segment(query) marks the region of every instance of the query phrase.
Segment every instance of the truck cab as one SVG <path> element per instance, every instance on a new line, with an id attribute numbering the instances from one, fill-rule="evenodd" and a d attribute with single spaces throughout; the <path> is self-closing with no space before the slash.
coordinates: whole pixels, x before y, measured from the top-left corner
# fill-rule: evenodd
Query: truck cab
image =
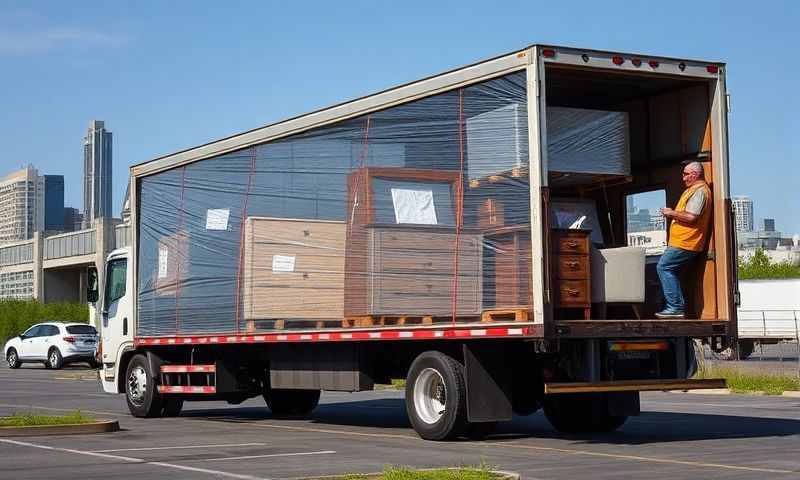
<path id="1" fill-rule="evenodd" d="M 97 269 L 90 266 L 87 298 L 94 304 L 101 337 L 100 347 L 102 368 L 101 377 L 103 388 L 106 393 L 119 393 L 125 390 L 116 374 L 117 366 L 125 352 L 133 349 L 134 318 L 133 313 L 133 269 L 128 268 L 130 251 L 129 246 L 112 251 L 107 257 L 102 277 L 98 273 Z"/>

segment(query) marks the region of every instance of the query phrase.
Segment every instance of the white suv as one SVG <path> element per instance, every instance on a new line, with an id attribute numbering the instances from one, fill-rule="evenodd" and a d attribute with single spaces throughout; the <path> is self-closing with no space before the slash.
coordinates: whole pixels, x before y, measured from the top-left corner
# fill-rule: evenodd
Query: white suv
<path id="1" fill-rule="evenodd" d="M 43 362 L 47 368 L 61 369 L 65 363 L 86 362 L 93 368 L 97 368 L 96 354 L 99 338 L 97 331 L 92 325 L 72 323 L 48 322 L 32 326 L 21 335 L 7 341 L 4 347 L 5 357 L 10 368 L 19 368 L 22 363 L 33 362 Z"/>

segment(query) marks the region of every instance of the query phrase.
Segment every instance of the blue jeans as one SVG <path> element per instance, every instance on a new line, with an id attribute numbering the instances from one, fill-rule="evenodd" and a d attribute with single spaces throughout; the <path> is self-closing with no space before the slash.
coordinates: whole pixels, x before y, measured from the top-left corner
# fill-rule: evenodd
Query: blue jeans
<path id="1" fill-rule="evenodd" d="M 700 252 L 694 252 L 670 246 L 668 246 L 657 264 L 657 272 L 661 282 L 666 303 L 664 311 L 668 313 L 684 313 L 685 309 L 685 304 L 678 275 L 683 267 L 697 257 Z"/>

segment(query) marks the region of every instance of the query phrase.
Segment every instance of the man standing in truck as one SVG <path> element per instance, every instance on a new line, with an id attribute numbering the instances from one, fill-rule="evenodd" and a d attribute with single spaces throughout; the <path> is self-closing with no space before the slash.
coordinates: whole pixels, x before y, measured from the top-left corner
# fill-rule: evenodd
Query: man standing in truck
<path id="1" fill-rule="evenodd" d="M 683 268 L 705 250 L 710 232 L 711 220 L 711 191 L 704 179 L 703 168 L 701 162 L 691 162 L 683 167 L 682 179 L 687 188 L 682 194 L 675 208 L 661 208 L 662 215 L 670 221 L 668 246 L 658 263 L 657 268 L 665 299 L 665 308 L 660 312 L 656 313 L 656 317 L 664 319 L 685 318 L 685 304 L 678 275 Z"/>

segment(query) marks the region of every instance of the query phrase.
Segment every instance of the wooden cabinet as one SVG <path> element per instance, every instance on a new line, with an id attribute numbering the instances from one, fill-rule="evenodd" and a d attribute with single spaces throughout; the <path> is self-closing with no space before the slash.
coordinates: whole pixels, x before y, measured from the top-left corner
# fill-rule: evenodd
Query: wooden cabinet
<path id="1" fill-rule="evenodd" d="M 322 319 L 341 320 L 344 314 L 344 279 L 346 226 L 344 222 L 251 217 L 246 220 L 244 237 L 243 294 L 244 320 L 282 319 Z"/>
<path id="2" fill-rule="evenodd" d="M 580 309 L 584 319 L 590 319 L 591 305 L 591 271 L 589 258 L 590 246 L 589 236 L 590 230 L 577 230 L 555 229 L 552 232 L 552 254 L 551 258 L 554 302 L 555 309 Z"/>
<path id="3" fill-rule="evenodd" d="M 456 297 L 456 315 L 477 315 L 481 314 L 482 284 L 482 248 L 480 234 L 465 233 L 459 234 L 457 285 L 454 284 L 456 251 L 456 233 L 449 231 L 429 231 L 405 227 L 374 227 L 369 229 L 366 304 L 366 315 L 433 315 L 446 316 L 452 313 L 454 292 Z"/>
<path id="4" fill-rule="evenodd" d="M 347 242 L 345 285 L 345 317 L 376 316 L 450 316 L 453 312 L 454 295 L 457 316 L 481 315 L 483 258 L 481 235 L 473 231 L 463 230 L 456 234 L 462 223 L 460 201 L 462 179 L 457 171 L 380 167 L 366 167 L 353 172 L 348 179 Z M 418 206 L 402 201 L 401 194 L 417 194 L 428 199 Z"/>

